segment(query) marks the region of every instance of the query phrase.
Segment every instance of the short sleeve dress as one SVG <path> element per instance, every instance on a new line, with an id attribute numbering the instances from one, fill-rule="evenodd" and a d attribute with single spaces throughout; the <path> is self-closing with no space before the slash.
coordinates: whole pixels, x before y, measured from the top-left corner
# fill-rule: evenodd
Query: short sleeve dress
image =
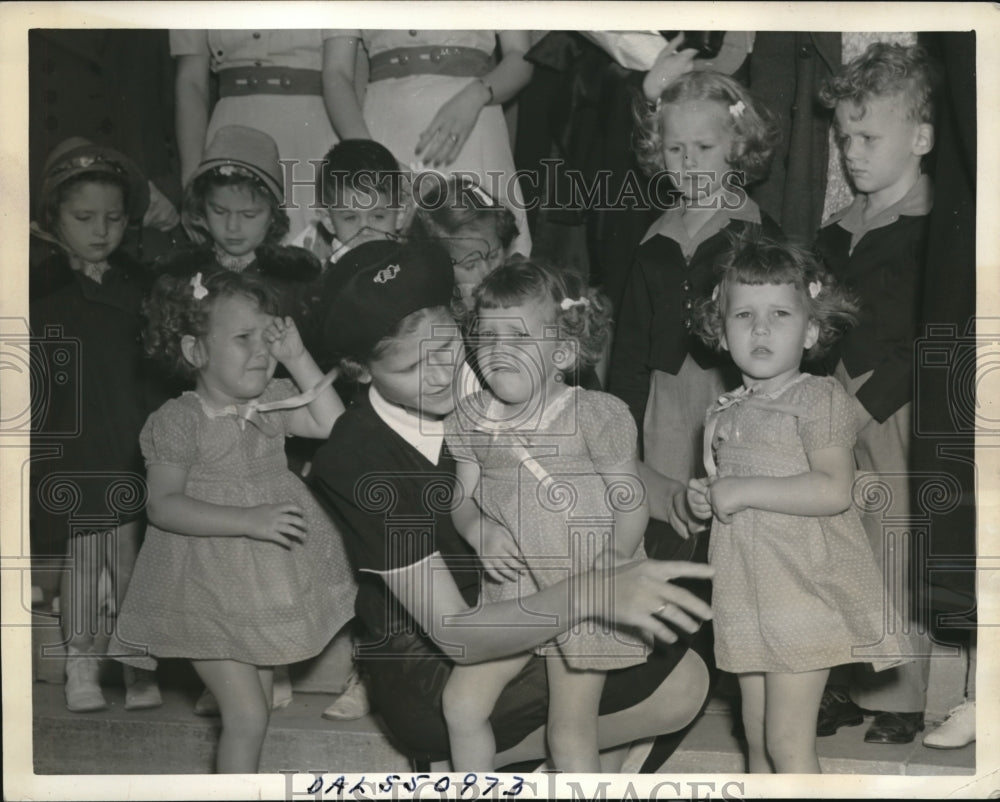
<path id="1" fill-rule="evenodd" d="M 504 421 L 499 402 L 485 391 L 466 398 L 444 422 L 445 440 L 455 459 L 477 462 L 482 468 L 475 499 L 484 513 L 504 525 L 516 538 L 528 569 L 517 581 L 485 584 L 483 592 L 484 602 L 496 602 L 525 596 L 589 569 L 598 553 L 614 538 L 614 510 L 635 507 L 643 501 L 631 476 L 607 482 L 599 471 L 609 472 L 635 456 L 636 428 L 624 402 L 605 393 L 574 387 L 566 389 L 535 421 Z M 540 648 L 547 655 L 557 648 L 572 668 L 608 670 L 644 663 L 648 647 L 637 631 L 586 622 Z M 634 556 L 646 556 L 641 542 Z"/>
<path id="2" fill-rule="evenodd" d="M 896 636 L 895 613 L 884 598 L 883 583 L 857 511 L 852 507 L 838 515 L 809 518 L 749 508 L 734 515 L 730 524 L 713 521 L 708 560 L 716 568 L 712 600 L 717 667 L 730 672 L 803 672 L 853 662 L 871 662 L 877 671 L 898 664 L 902 646 Z M 804 374 L 773 394 L 755 394 L 742 389 L 726 395 L 707 413 L 706 435 L 718 466 L 718 477 L 790 476 L 809 471 L 808 452 L 830 447 L 852 448 L 855 439 L 854 418 L 850 398 L 835 379 Z"/>
<path id="3" fill-rule="evenodd" d="M 306 485 L 288 470 L 284 449 L 290 411 L 270 411 L 245 420 L 235 413 L 208 408 L 196 393 L 190 391 L 166 403 L 149 418 L 139 439 L 147 465 L 172 465 L 187 470 L 186 495 L 210 503 L 243 507 L 292 502 L 303 508 L 307 530 L 302 542 L 288 549 L 276 544 L 242 536 L 210 537 L 177 534 L 150 524 L 117 623 L 113 655 L 136 666 L 152 668 L 156 658 L 227 659 L 263 666 L 294 663 L 318 654 L 352 615 L 357 586 L 339 534 Z M 287 398 L 297 392 L 292 381 L 273 380 L 259 400 L 266 402 Z"/>

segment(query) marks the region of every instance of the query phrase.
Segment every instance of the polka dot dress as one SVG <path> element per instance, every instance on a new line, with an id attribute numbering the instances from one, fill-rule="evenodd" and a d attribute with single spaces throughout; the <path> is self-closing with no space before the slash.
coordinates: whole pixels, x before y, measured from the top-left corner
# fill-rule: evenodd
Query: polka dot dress
<path id="1" fill-rule="evenodd" d="M 155 667 L 155 658 L 228 659 L 264 666 L 297 662 L 318 654 L 352 615 L 356 586 L 339 534 L 303 482 L 288 470 L 284 447 L 290 410 L 258 414 L 261 425 L 242 421 L 234 414 L 219 414 L 204 405 L 196 393 L 190 392 L 165 404 L 149 418 L 139 439 L 147 465 L 169 465 L 187 470 L 186 495 L 202 501 L 245 508 L 263 504 L 294 503 L 302 508 L 307 529 L 302 541 L 289 548 L 244 536 L 209 537 L 177 534 L 149 525 L 116 627 L 114 653 L 136 655 L 123 661 L 140 667 Z M 261 397 L 262 402 L 288 397 L 298 391 L 289 380 L 274 380 Z"/>
<path id="2" fill-rule="evenodd" d="M 730 672 L 794 672 L 818 669 L 850 662 L 871 662 L 879 669 L 898 663 L 901 645 L 886 623 L 895 619 L 883 595 L 883 583 L 858 514 L 853 507 L 838 515 L 823 517 L 797 516 L 752 509 L 736 513 L 729 525 L 713 521 L 709 558 L 716 571 L 712 587 L 717 667 Z M 743 394 L 737 402 L 719 411 L 710 411 L 708 427 L 720 477 L 790 476 L 809 471 L 808 452 L 829 447 L 851 448 L 854 441 L 854 417 L 850 399 L 834 378 L 803 375 L 772 396 Z"/>
<path id="3" fill-rule="evenodd" d="M 446 443 L 456 459 L 478 462 L 482 471 L 476 499 L 484 513 L 503 524 L 517 540 L 528 570 L 516 581 L 483 583 L 483 602 L 515 600 L 590 569 L 597 554 L 614 538 L 614 509 L 626 509 L 642 498 L 632 494 L 636 484 L 612 476 L 615 468 L 634 458 L 637 435 L 634 421 L 625 404 L 613 395 L 569 387 L 538 418 L 505 427 L 497 401 L 487 394 L 471 396 L 444 423 Z M 635 632 L 587 621 L 537 650 L 542 654 L 560 653 L 573 669 L 609 670 L 644 663 L 648 653 L 645 641 Z M 482 415 L 463 417 L 462 409 L 484 409 Z M 587 593 L 587 587 L 574 588 L 571 582 L 569 592 Z M 645 556 L 641 541 L 635 556 Z M 489 432 L 494 421 L 501 425 Z"/>

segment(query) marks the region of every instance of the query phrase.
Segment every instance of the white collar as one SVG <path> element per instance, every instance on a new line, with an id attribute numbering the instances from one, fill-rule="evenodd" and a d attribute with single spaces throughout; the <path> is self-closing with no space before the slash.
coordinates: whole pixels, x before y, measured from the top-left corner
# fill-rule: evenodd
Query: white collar
<path id="1" fill-rule="evenodd" d="M 373 385 L 369 385 L 369 400 L 377 415 L 396 433 L 434 465 L 438 465 L 443 441 L 443 420 L 429 420 L 420 417 L 402 407 L 388 402 Z"/>

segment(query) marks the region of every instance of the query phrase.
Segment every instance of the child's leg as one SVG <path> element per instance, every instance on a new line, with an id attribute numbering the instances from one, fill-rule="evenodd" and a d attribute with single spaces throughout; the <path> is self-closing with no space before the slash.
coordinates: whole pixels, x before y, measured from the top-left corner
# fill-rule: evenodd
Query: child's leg
<path id="1" fill-rule="evenodd" d="M 771 773 L 772 769 L 765 745 L 765 679 L 763 673 L 745 673 L 737 675 L 741 694 L 741 703 L 742 717 L 748 748 L 748 764 L 747 769 L 749 773 Z"/>
<path id="2" fill-rule="evenodd" d="M 495 739 L 489 719 L 498 698 L 505 687 L 512 680 L 531 657 L 530 653 L 480 664 L 455 666 L 444 689 L 442 697 L 443 712 L 448 728 L 453 771 L 482 771 L 495 769 L 496 748 Z"/>
<path id="3" fill-rule="evenodd" d="M 118 526 L 114 534 L 113 541 L 114 546 L 106 559 L 106 565 L 112 577 L 116 610 L 120 612 L 123 599 L 130 583 L 135 563 L 141 543 L 143 523 L 140 519 Z"/>
<path id="4" fill-rule="evenodd" d="M 821 773 L 816 750 L 816 724 L 822 695 L 829 673 L 829 668 L 795 673 L 766 673 L 764 678 L 766 703 L 765 708 L 765 727 L 767 750 L 778 773 Z"/>
<path id="5" fill-rule="evenodd" d="M 606 676 L 604 671 L 572 671 L 562 658 L 550 657 L 547 662 L 549 685 L 549 702 L 547 732 L 549 750 L 556 768 L 565 772 L 599 773 L 601 769 L 598 741 L 598 713 L 600 699 Z"/>
<path id="6" fill-rule="evenodd" d="M 259 669 L 255 666 L 230 660 L 196 660 L 191 662 L 199 676 L 218 701 L 222 722 L 217 758 L 217 773 L 254 773 L 258 771 L 260 754 L 266 732 L 271 707 L 270 669 Z"/>

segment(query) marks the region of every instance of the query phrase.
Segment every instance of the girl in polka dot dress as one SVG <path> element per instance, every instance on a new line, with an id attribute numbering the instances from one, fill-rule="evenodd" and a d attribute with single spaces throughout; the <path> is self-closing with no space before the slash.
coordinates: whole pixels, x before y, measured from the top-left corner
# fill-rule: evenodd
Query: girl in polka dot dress
<path id="1" fill-rule="evenodd" d="M 815 739 L 820 701 L 830 667 L 848 662 L 869 662 L 878 670 L 901 663 L 902 646 L 895 635 L 894 614 L 883 597 L 883 582 L 852 499 L 856 421 L 854 403 L 835 379 L 801 373 L 803 354 L 813 359 L 827 350 L 845 327 L 853 322 L 857 307 L 806 251 L 756 234 L 736 239 L 720 262 L 721 281 L 699 310 L 700 334 L 707 344 L 728 351 L 743 377 L 743 387 L 721 397 L 707 412 L 705 439 L 707 480 L 691 480 L 687 500 L 702 518 L 713 517 L 709 558 L 716 570 L 712 602 L 718 668 L 738 674 L 751 772 L 819 773 Z"/>
<path id="2" fill-rule="evenodd" d="M 575 274 L 563 273 L 544 263 L 515 259 L 486 276 L 474 291 L 475 313 L 473 347 L 488 389 L 463 398 L 444 423 L 445 441 L 456 461 L 456 503 L 452 515 L 457 530 L 477 551 L 494 582 L 484 586 L 484 602 L 521 598 L 573 575 L 587 573 L 602 550 L 609 563 L 645 556 L 641 542 L 648 518 L 647 504 L 636 473 L 637 428 L 624 403 L 610 394 L 566 386 L 565 375 L 581 365 L 593 364 L 600 355 L 610 328 L 610 302 Z M 645 642 L 634 632 L 581 628 L 540 649 L 546 658 L 550 697 L 547 734 L 552 759 L 561 771 L 600 772 L 597 738 L 598 707 L 607 670 L 645 663 L 648 652 Z M 526 654 L 489 662 L 455 666 L 442 697 L 455 771 L 494 769 L 495 742 L 489 718 L 499 694 L 532 655 Z"/>
<path id="3" fill-rule="evenodd" d="M 218 772 L 256 773 L 269 717 L 274 667 L 316 656 L 351 617 L 356 587 L 339 536 L 304 484 L 287 467 L 283 440 L 290 435 L 325 439 L 344 407 L 331 386 L 333 373 L 324 376 L 303 345 L 293 318 L 276 316 L 279 306 L 275 289 L 255 276 L 222 270 L 208 275 L 158 277 L 148 304 L 147 352 L 194 382 L 195 389 L 167 402 L 148 418 L 139 439 L 147 467 L 149 527 L 118 622 L 116 650 L 124 662 L 151 668 L 155 658 L 187 658 L 218 701 L 222 721 L 216 768 Z M 292 380 L 272 378 L 279 361 Z"/>

